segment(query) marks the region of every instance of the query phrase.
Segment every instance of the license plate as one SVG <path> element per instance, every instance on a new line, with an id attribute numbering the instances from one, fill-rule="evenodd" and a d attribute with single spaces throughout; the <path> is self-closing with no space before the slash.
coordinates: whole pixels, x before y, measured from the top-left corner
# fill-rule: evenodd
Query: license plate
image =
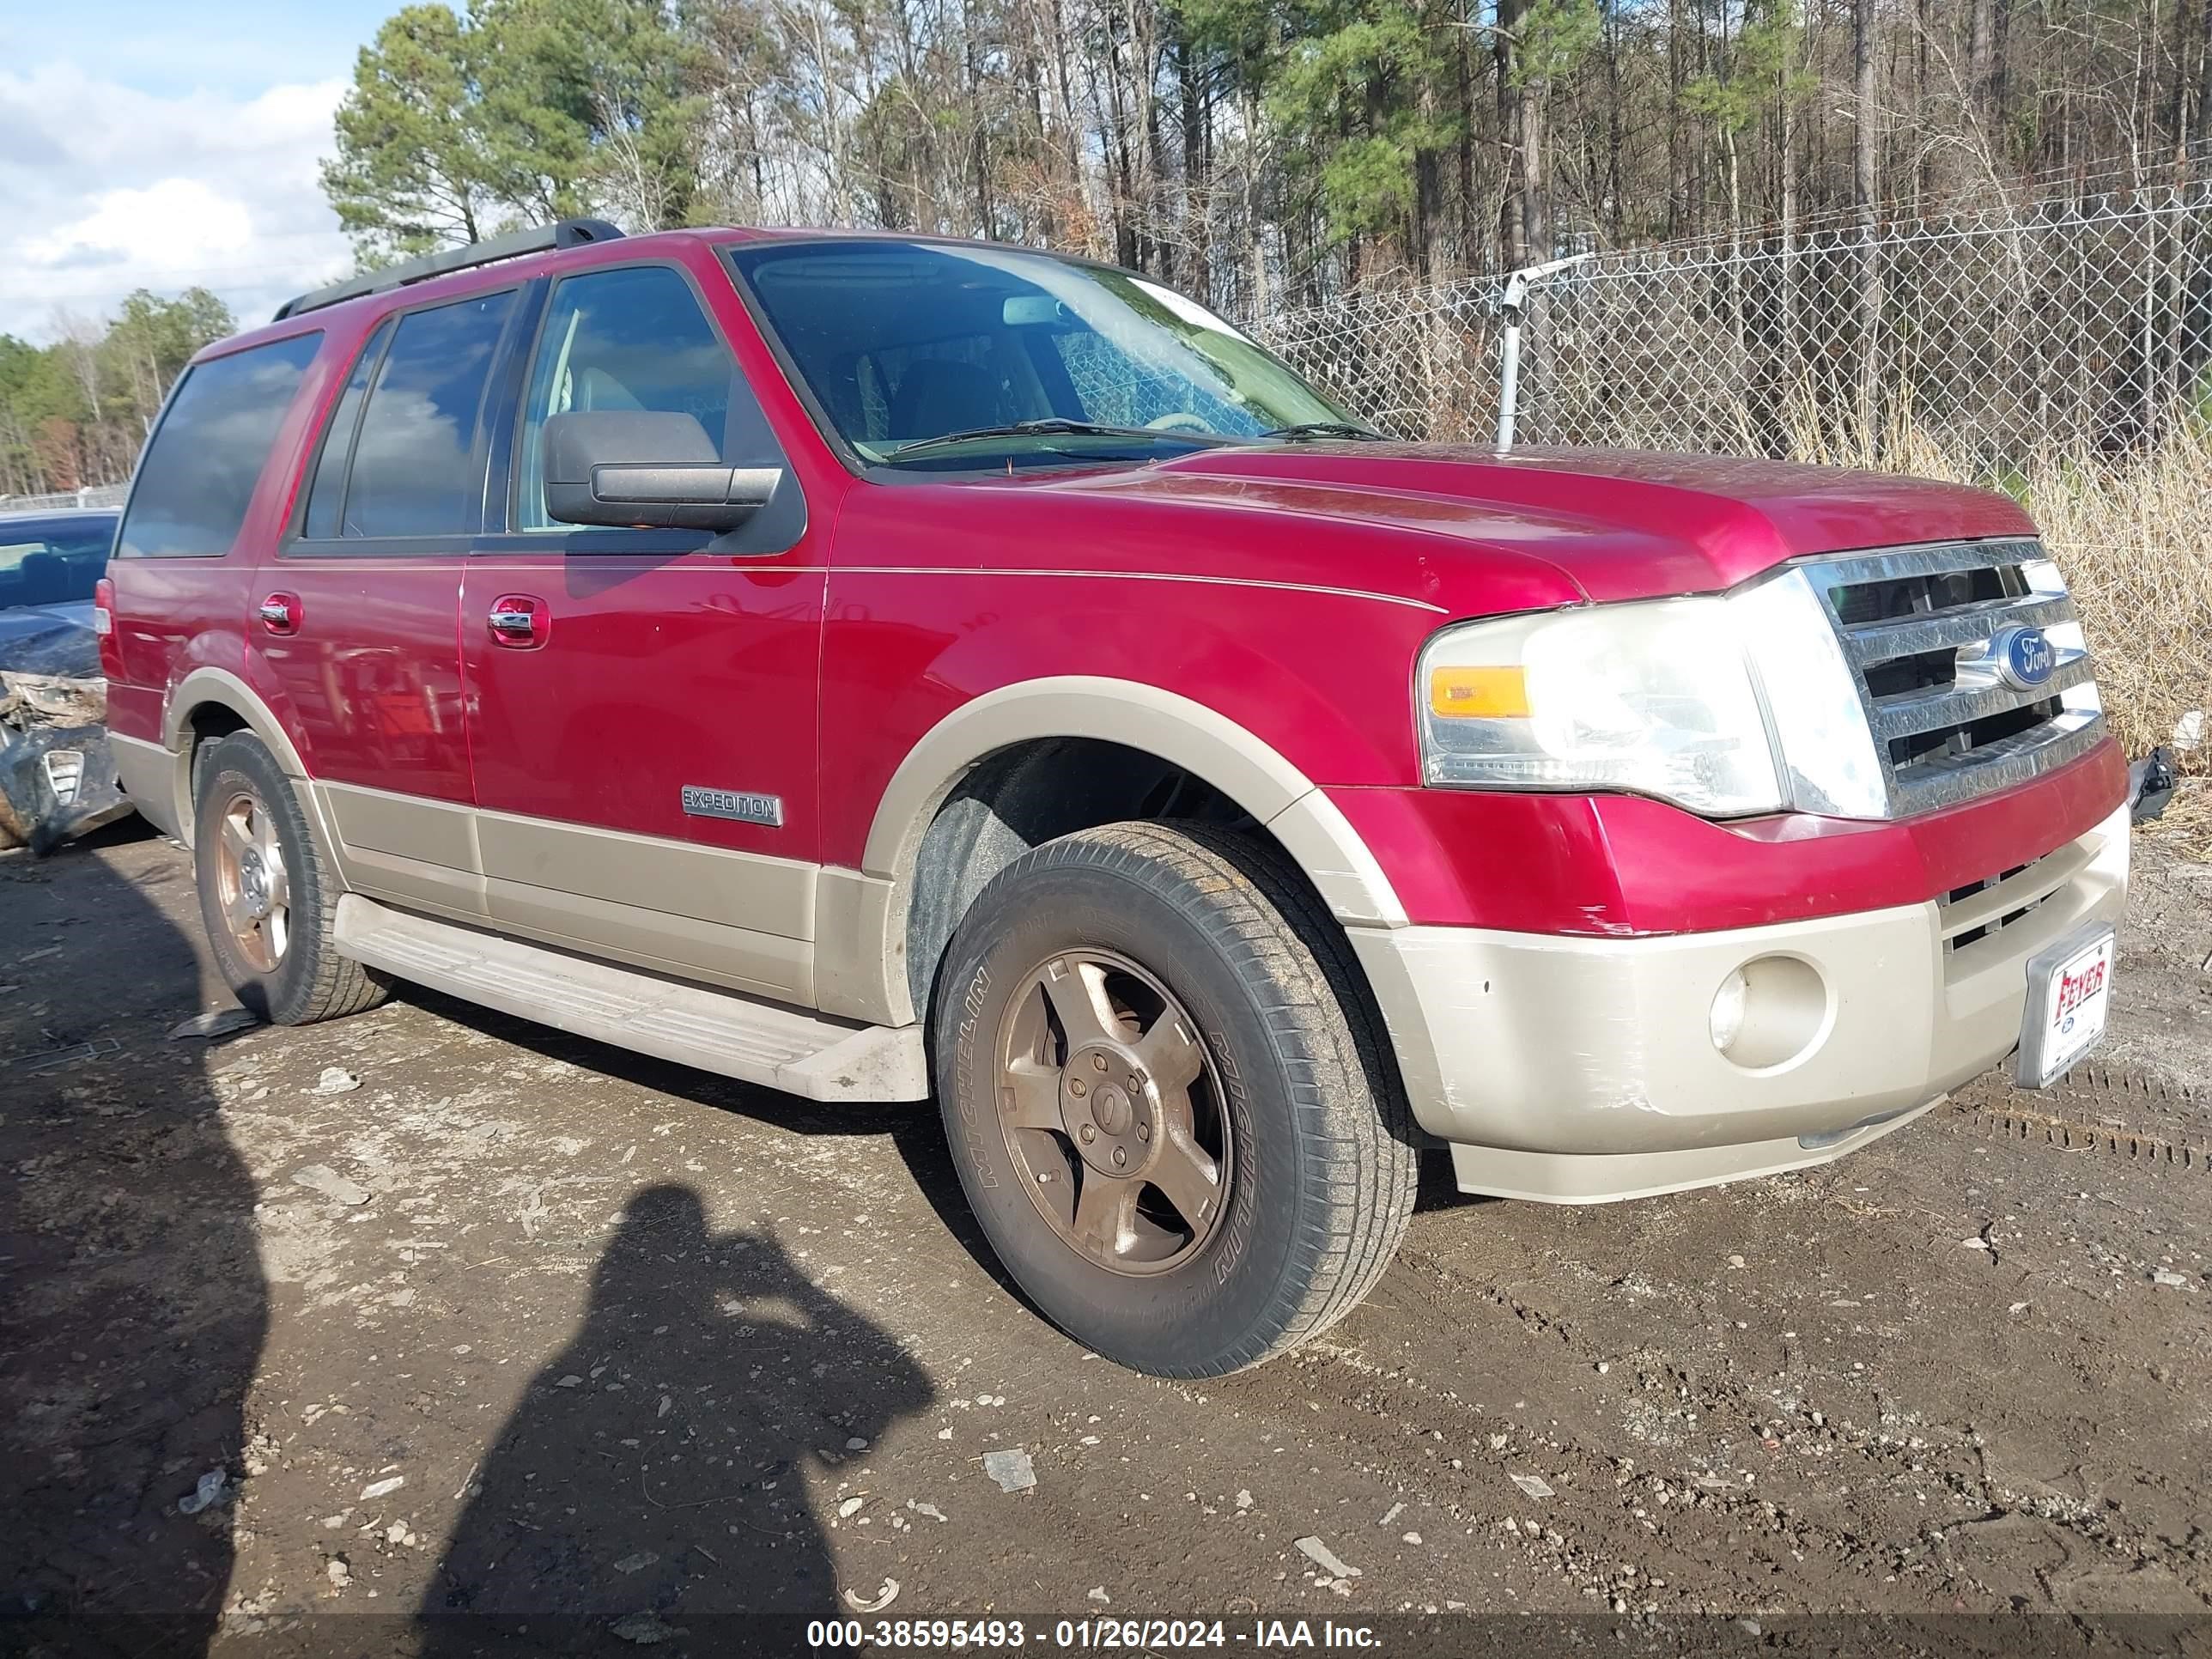
<path id="1" fill-rule="evenodd" d="M 2055 1081 L 2094 1048 L 2104 1033 L 2108 1013 L 2114 964 L 2114 930 L 2107 925 L 2094 922 L 2030 959 L 2027 964 L 2027 997 L 2014 1077 L 2023 1087 L 2043 1088 Z"/>

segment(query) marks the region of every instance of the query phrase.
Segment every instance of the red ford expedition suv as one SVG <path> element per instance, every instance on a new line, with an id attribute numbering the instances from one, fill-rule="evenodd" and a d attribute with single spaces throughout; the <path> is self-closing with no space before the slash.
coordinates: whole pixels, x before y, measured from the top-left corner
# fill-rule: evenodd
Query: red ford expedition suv
<path id="1" fill-rule="evenodd" d="M 1096 1350 L 1152 1373 L 1202 1376 L 1253 1364 L 1327 1328 L 1376 1281 L 1408 1220 L 1421 1148 L 1447 1146 L 1462 1189 L 1564 1203 L 1626 1198 L 1820 1164 L 1893 1130 L 2008 1055 L 2029 1085 L 2053 1078 L 2101 1030 L 2127 861 L 2124 775 L 2065 586 L 2012 501 L 1962 487 L 1779 465 L 1622 453 L 1478 453 L 1387 441 L 1203 307 L 1135 273 L 1009 247 L 897 236 L 697 230 L 636 237 L 572 220 L 313 293 L 195 360 L 148 441 L 101 599 L 114 753 L 140 810 L 191 845 L 214 950 L 243 1001 L 288 1024 L 359 1011 L 408 980 L 604 1041 L 824 1100 L 939 1101 L 969 1202 L 1005 1265 L 1043 1311 Z"/>

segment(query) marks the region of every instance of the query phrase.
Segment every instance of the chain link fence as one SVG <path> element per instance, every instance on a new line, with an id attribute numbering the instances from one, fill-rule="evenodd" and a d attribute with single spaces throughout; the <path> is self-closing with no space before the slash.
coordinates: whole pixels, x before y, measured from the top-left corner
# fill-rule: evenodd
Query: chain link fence
<path id="1" fill-rule="evenodd" d="M 2169 744 L 2187 770 L 2212 770 L 2203 728 L 2212 697 L 2212 172 L 2179 183 L 2018 196 L 1936 217 L 1890 221 L 1869 237 L 1854 224 L 1820 224 L 1788 240 L 1765 235 L 1601 254 L 1530 284 L 1522 309 L 1518 443 L 1643 448 L 1812 460 L 1921 473 L 2002 489 L 2022 500 L 2068 573 L 2096 647 L 2106 705 L 2131 754 Z M 1249 330 L 1358 413 L 1406 437 L 1490 447 L 1498 428 L 1507 279 L 1500 276 L 1408 291 L 1373 291 L 1255 320 Z"/>
<path id="2" fill-rule="evenodd" d="M 1249 325 L 1253 335 L 1352 412 L 1391 433 L 1442 442 L 1486 441 L 1495 428 L 1499 398 L 1502 278 L 1477 277 L 1437 287 L 1355 292 L 1328 305 L 1273 313 Z"/>
<path id="3" fill-rule="evenodd" d="M 1942 217 L 1892 222 L 1869 238 L 1852 224 L 1603 254 L 1533 286 L 1525 313 L 1518 418 L 1522 441 L 1766 455 L 1843 454 L 1877 460 L 1907 431 L 1962 460 L 1998 473 L 2045 457 L 2118 457 L 2143 449 L 2212 396 L 2212 177 L 2177 185 L 2014 199 Z M 1253 331 L 1304 372 L 1388 429 L 1439 441 L 1488 441 L 1498 410 L 1502 277 L 1477 277 L 1437 288 L 1368 293 L 1257 320 Z"/>

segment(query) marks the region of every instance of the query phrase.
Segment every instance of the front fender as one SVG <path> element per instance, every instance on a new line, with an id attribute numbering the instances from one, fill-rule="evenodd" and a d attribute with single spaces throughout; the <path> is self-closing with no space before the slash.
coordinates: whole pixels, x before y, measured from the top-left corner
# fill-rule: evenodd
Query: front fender
<path id="1" fill-rule="evenodd" d="M 1202 779 L 1267 828 L 1343 922 L 1389 928 L 1406 925 L 1406 911 L 1387 876 L 1334 802 L 1278 749 L 1216 709 L 1146 683 L 1093 675 L 1060 675 L 1002 685 L 957 706 L 908 748 L 875 805 L 859 870 L 832 866 L 821 872 L 817 917 L 817 997 L 823 1010 L 896 1026 L 918 1017 L 905 953 L 925 839 L 941 807 L 963 778 L 988 757 L 1017 744 L 1060 738 L 1089 738 L 1135 748 Z"/>
<path id="2" fill-rule="evenodd" d="M 1153 685 L 1098 676 L 1065 674 L 1003 686 L 961 705 L 929 730 L 899 763 L 874 813 L 862 858 L 863 873 L 898 884 L 910 878 L 921 842 L 938 809 L 965 774 L 989 755 L 1019 743 L 1056 738 L 1091 738 L 1118 744 L 1170 762 L 1217 788 L 1279 839 L 1340 920 L 1368 925 L 1403 926 L 1407 915 L 1384 872 L 1344 816 L 1313 781 L 1268 743 L 1206 705 Z"/>

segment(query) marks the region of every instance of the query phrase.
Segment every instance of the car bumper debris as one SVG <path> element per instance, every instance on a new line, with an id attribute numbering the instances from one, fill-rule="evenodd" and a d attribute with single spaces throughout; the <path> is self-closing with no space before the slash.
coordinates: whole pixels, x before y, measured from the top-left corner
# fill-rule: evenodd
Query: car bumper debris
<path id="1" fill-rule="evenodd" d="M 104 679 L 0 671 L 0 847 L 27 845 L 39 855 L 77 836 L 129 815 L 131 804 L 121 791 L 104 726 L 107 695 Z"/>

